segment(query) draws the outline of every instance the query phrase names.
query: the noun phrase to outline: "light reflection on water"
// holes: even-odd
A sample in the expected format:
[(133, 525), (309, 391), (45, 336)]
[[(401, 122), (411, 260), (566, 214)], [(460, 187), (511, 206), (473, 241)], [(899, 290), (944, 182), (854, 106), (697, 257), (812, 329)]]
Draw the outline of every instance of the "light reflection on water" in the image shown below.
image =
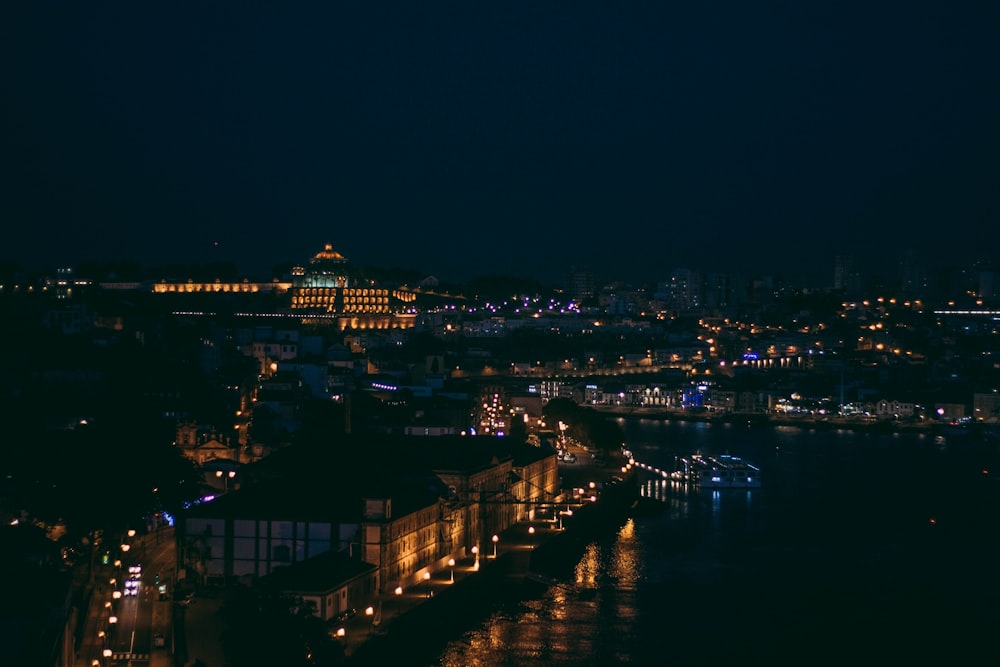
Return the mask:
[(633, 519), (629, 519), (621, 528), (615, 541), (608, 569), (610, 576), (618, 589), (635, 589), (644, 574), (644, 561), (638, 552), (642, 548), (638, 540)]
[(502, 610), (495, 613), (478, 628), (450, 645), (440, 657), (439, 664), (445, 667), (493, 667), (518, 665), (603, 664), (632, 661), (631, 653), (635, 648), (635, 622), (639, 614), (636, 592), (645, 574), (642, 542), (637, 534), (635, 521), (628, 519), (609, 540), (587, 544), (570, 577), (565, 582), (550, 586), (540, 597), (524, 601), (516, 610)]
[[(980, 644), (1000, 620), (1000, 580), (989, 573), (1000, 554), (1000, 483), (984, 478), (983, 470), (1000, 469), (997, 451), (963, 451), (924, 436), (870, 435), (840, 431), (808, 432), (796, 428), (749, 429), (726, 425), (652, 423), (633, 429), (628, 444), (638, 459), (668, 467), (673, 455), (693, 450), (740, 455), (762, 466), (763, 489), (695, 492), (665, 478), (643, 477), (640, 494), (659, 502), (660, 514), (630, 518), (605, 537), (588, 544), (561, 584), (550, 586), (536, 596), (494, 612), (481, 625), (446, 647), (435, 664), (445, 667), (529, 667), (547, 665), (680, 664), (685, 657), (700, 665), (768, 657), (789, 665), (822, 642), (822, 657), (864, 654), (891, 662), (940, 650), (952, 657)], [(708, 659), (691, 639), (707, 632), (727, 638), (708, 647), (719, 660)], [(962, 619), (944, 631), (943, 621)]]
[(598, 578), (601, 572), (600, 565), (601, 560), (598, 545), (591, 543), (585, 549), (584, 555), (575, 567), (575, 580), (578, 585), (590, 588), (596, 586)]

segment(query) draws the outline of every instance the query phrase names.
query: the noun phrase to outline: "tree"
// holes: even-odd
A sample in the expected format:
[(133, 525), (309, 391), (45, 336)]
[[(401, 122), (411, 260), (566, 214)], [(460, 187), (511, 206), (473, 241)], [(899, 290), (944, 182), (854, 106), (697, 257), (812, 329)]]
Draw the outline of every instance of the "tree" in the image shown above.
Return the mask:
[(277, 590), (264, 581), (258, 581), (254, 587), (237, 586), (229, 591), (220, 612), (225, 619), (227, 628), (222, 637), (223, 648), (229, 664), (240, 665), (270, 664), (275, 665), (335, 665), (344, 663), (343, 649), (328, 633), (315, 613), (314, 606)]
[(562, 422), (568, 425), (567, 433), (586, 447), (593, 447), (605, 454), (618, 450), (624, 441), (624, 434), (621, 428), (610, 418), (588, 407), (578, 405), (570, 399), (552, 399), (546, 405), (543, 411), (545, 419), (548, 423)]

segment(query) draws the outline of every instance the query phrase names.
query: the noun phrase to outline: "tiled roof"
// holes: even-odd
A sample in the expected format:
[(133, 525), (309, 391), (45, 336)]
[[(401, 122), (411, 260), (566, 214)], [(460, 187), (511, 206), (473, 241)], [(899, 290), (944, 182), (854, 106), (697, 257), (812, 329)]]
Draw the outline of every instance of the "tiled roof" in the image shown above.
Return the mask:
[(243, 467), (241, 474), (244, 481), (240, 489), (189, 511), (192, 516), (227, 516), (242, 518), (317, 520), (351, 523), (360, 521), (363, 498), (392, 498), (395, 516), (405, 515), (448, 496), (448, 489), (437, 473), (465, 474), (479, 471), (508, 460), (515, 466), (523, 466), (552, 455), (551, 451), (506, 438), (457, 436), (415, 437), (365, 434), (354, 436), (343, 435), (323, 448), (292, 445), (274, 453), (260, 462)]

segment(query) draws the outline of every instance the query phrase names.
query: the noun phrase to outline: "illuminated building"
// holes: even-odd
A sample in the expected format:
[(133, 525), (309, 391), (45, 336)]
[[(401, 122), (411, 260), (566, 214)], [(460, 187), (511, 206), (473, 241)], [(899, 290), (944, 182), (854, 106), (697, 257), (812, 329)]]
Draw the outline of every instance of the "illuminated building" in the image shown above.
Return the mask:
[(450, 558), (468, 558), (473, 546), (483, 550), (491, 535), (500, 533), (521, 521), (551, 517), (561, 493), (559, 470), (555, 453), (508, 438), (445, 436), (430, 438), (364, 436), (347, 438), (339, 450), (310, 451), (291, 449), (264, 469), (266, 474), (227, 496), (193, 506), (179, 517), (177, 528), (178, 561), (188, 568), (188, 576), (203, 584), (224, 585), (267, 575), (335, 551), (378, 568), (366, 571), (366, 595), (425, 582), (424, 573), (441, 570)]
[[(225, 282), (218, 280), (208, 282), (186, 281), (182, 282), (170, 281), (165, 279), (151, 286), (154, 294), (162, 294), (267, 294), (271, 293), (280, 294), (287, 292), (292, 285), (287, 282), (281, 282), (276, 280), (272, 282), (254, 282), (247, 280), (235, 282)], [(101, 284), (105, 289), (110, 287), (106, 284)]]
[[(254, 312), (255, 307), (244, 301), (239, 314), (246, 315), (293, 316), (308, 324), (336, 326), (340, 329), (393, 329), (413, 327), (416, 319), (418, 291), (404, 287), (388, 288), (380, 286), (353, 268), (345, 257), (328, 244), (311, 258), (307, 265), (292, 268), (290, 281), (253, 282), (248, 280), (233, 282), (160, 281), (151, 288), (154, 294), (197, 297), (212, 295), (239, 297), (274, 297), (266, 307)], [(194, 312), (198, 306), (190, 306)]]
[(351, 328), (390, 328), (405, 326), (399, 318), (410, 315), (408, 326), (412, 326), (412, 316), (416, 314), (414, 303), (417, 294), (405, 289), (390, 289), (379, 287), (372, 281), (362, 277), (352, 270), (347, 259), (328, 244), (323, 249), (311, 258), (307, 267), (292, 268), (291, 308), (305, 314), (328, 315), (340, 315), (350, 322)]

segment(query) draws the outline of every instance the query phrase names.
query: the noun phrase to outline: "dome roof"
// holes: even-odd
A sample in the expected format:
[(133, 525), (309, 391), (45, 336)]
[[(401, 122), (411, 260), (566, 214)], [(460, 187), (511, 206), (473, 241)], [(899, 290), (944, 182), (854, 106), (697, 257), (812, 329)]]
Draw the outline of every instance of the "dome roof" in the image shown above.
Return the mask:
[(323, 250), (314, 255), (311, 259), (310, 262), (314, 264), (319, 263), (346, 263), (348, 259), (333, 249), (332, 244), (327, 243), (324, 246)]

